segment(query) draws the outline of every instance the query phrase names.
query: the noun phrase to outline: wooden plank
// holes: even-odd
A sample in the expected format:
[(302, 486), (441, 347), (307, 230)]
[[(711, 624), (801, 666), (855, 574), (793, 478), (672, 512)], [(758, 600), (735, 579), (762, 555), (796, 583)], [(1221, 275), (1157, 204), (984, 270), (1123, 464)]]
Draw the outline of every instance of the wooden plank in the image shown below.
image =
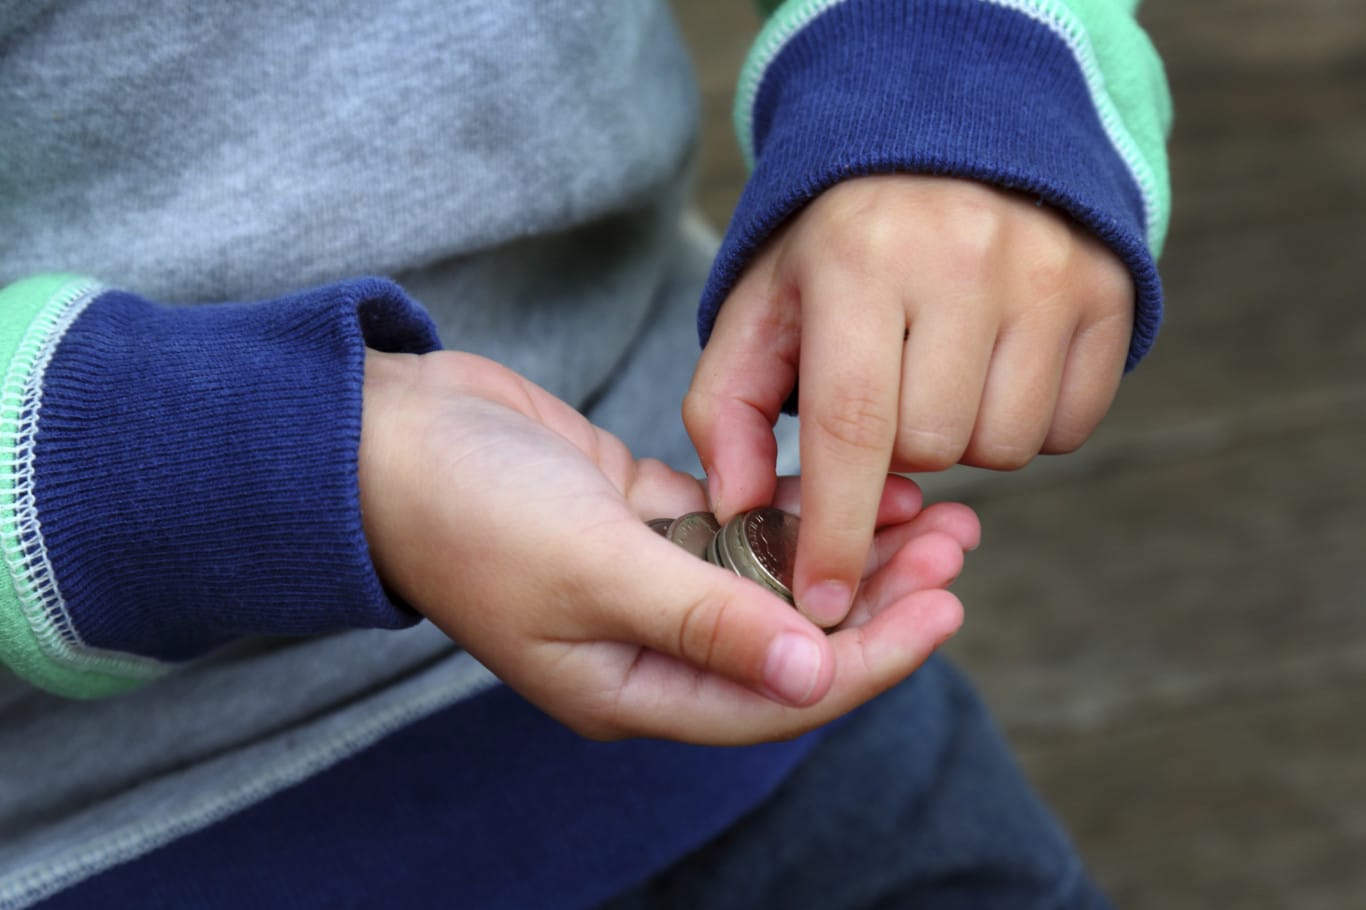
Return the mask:
[(1124, 910), (1204, 910), (1237, 906), (1241, 910), (1356, 910), (1366, 892), (1366, 867), (1359, 861), (1366, 847), (1366, 778), (1366, 728), (1359, 720), (1366, 708), (1366, 673), (1341, 679), (1338, 685), (1301, 688), (1249, 698), (1176, 706), (1108, 728), (1103, 735), (1022, 741), (1022, 762), (1045, 795), (1067, 821), (1097, 880)]
[(976, 504), (984, 525), (984, 540), (955, 588), (967, 606), (967, 624), (949, 650), (972, 671), (1010, 729), (1087, 729), (1112, 723), (1134, 704), (1153, 699), (1203, 699), (1223, 691), (1238, 692), (1295, 674), (1366, 667), (1366, 530), (1366, 477), (1358, 454), (1366, 448), (1366, 420), (1296, 438), (1255, 441), (1244, 448), (1236, 439), (1204, 456), (1181, 457), (1165, 465), (1131, 466), (1014, 495), (1000, 491)]

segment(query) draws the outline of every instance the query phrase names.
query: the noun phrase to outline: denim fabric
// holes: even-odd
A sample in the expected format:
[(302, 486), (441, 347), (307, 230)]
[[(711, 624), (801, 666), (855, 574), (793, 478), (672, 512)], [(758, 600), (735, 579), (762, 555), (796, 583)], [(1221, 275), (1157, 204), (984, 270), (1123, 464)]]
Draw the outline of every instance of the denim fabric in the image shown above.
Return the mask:
[(1107, 908), (1111, 905), (1088, 877), (1066, 835), (1030, 788), (978, 695), (946, 659), (935, 657), (906, 682), (869, 704), (812, 753), (773, 797), (722, 836), (639, 887), (603, 906), (602, 910), (662, 910), (666, 908), (821, 910), (873, 910), (877, 908), (931, 908), (935, 910), (995, 910), (999, 908)]

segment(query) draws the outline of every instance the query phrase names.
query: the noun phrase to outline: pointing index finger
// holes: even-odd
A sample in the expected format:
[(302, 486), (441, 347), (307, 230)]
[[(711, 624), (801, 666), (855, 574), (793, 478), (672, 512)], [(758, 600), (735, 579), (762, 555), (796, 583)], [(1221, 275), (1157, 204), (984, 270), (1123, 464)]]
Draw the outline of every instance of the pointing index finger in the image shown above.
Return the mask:
[(799, 386), (802, 518), (793, 588), (798, 608), (823, 627), (838, 624), (848, 612), (871, 545), (880, 501), (892, 457), (897, 425), (905, 314), (898, 298), (884, 287), (855, 272), (828, 265), (803, 277), (802, 342)]

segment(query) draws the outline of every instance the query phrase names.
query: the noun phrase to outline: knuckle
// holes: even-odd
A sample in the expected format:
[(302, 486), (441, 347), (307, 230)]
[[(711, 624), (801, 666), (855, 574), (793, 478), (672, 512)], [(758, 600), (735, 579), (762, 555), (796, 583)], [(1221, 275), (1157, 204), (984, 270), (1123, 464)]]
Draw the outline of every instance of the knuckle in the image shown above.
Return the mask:
[(985, 445), (979, 452), (974, 452), (974, 459), (980, 466), (996, 470), (1009, 471), (1018, 470), (1028, 465), (1037, 453), (1033, 448), (998, 443)]
[(945, 250), (947, 267), (962, 281), (975, 281), (998, 254), (1005, 228), (1005, 216), (999, 205), (973, 195), (957, 202), (937, 227), (941, 248)]
[(903, 427), (899, 432), (897, 444), (897, 458), (899, 462), (912, 466), (915, 470), (936, 471), (945, 470), (957, 463), (962, 456), (966, 447), (966, 439), (961, 435), (951, 431), (927, 429), (916, 427)]
[(1072, 289), (1077, 279), (1076, 240), (1068, 226), (1052, 224), (1048, 227), (1030, 232), (1028, 244), (1025, 254), (1024, 280), (1035, 299), (1054, 299)]
[(1057, 454), (1065, 454), (1074, 452), (1081, 448), (1093, 433), (1100, 419), (1099, 415), (1103, 409), (1089, 406), (1082, 408), (1072, 408), (1056, 414), (1044, 442), (1045, 451)]
[(856, 392), (837, 396), (838, 406), (821, 410), (815, 416), (816, 427), (823, 438), (835, 448), (859, 456), (875, 453), (881, 454), (895, 438), (896, 429), (893, 418), (884, 412), (880, 401), (871, 394)]
[(876, 274), (887, 264), (899, 261), (905, 242), (900, 219), (886, 216), (881, 195), (868, 192), (849, 192), (830, 193), (820, 204), (824, 206), (822, 229), (807, 239), (825, 259), (849, 271), (862, 274)]
[(682, 402), (682, 420), (689, 433), (695, 434), (709, 427), (715, 408), (715, 396), (707, 392), (700, 390), (694, 386), (687, 391)]
[(870, 217), (861, 223), (853, 224), (846, 228), (837, 229), (823, 237), (822, 244), (828, 257), (842, 269), (860, 275), (877, 275), (882, 271), (884, 265), (897, 260), (897, 240), (890, 224), (881, 219)]
[(1005, 226), (1005, 209), (994, 196), (979, 194), (970, 194), (959, 199), (948, 212), (946, 227), (952, 237), (967, 245), (974, 241), (986, 246), (999, 237)]
[(1060, 426), (1051, 431), (1045, 442), (1044, 450), (1053, 454), (1069, 454), (1078, 451), (1090, 437), (1090, 433), (1073, 427)]
[(979, 424), (974, 430), (965, 455), (966, 463), (994, 470), (1011, 471), (1020, 469), (1028, 465), (1040, 451), (1048, 432), (1054, 411), (1052, 399), (1032, 396), (1003, 402), (1000, 412)]
[(726, 622), (728, 602), (713, 589), (708, 589), (686, 606), (678, 627), (677, 652), (686, 662), (703, 669), (711, 669)]

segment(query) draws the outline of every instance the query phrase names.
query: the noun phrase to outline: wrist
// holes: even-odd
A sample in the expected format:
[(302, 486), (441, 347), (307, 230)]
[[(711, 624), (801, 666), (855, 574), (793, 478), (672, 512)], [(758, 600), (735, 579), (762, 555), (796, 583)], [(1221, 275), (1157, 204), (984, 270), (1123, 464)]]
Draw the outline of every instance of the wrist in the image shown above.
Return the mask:
[(406, 474), (400, 458), (403, 453), (405, 434), (398, 428), (412, 391), (419, 362), (418, 355), (389, 353), (367, 348), (365, 353), (360, 442), (358, 453), (358, 480), (362, 525), (375, 569), (383, 584), (392, 588), (396, 567), (391, 547), (386, 546), (398, 533), (394, 504), (402, 500), (403, 495), (399, 480)]

